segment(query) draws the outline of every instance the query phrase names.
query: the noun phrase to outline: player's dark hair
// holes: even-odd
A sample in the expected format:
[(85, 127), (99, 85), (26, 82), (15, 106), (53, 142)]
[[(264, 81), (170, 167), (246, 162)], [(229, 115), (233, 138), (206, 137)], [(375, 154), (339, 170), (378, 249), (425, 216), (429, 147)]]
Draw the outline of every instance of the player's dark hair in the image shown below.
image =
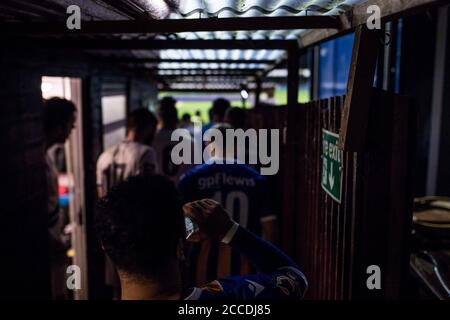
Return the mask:
[(167, 266), (176, 259), (177, 248), (184, 231), (182, 208), (177, 191), (173, 183), (166, 177), (159, 175), (132, 177), (114, 187), (107, 196), (98, 202), (95, 225), (97, 235), (105, 251), (112, 260), (118, 269), (133, 275), (148, 277), (157, 277), (163, 275)]
[[(217, 121), (221, 122), (224, 119), (226, 111), (231, 107), (230, 103), (227, 99), (221, 98), (217, 98), (219, 99), (214, 100), (212, 108), (210, 111), (210, 117), (213, 118), (217, 118)], [(211, 121), (214, 119), (210, 119)]]
[(225, 117), (226, 122), (230, 124), (234, 129), (245, 129), (246, 125), (246, 110), (238, 107), (231, 107), (233, 108), (229, 108), (226, 112)]
[(139, 134), (145, 129), (149, 127), (155, 127), (156, 129), (157, 120), (154, 114), (147, 109), (143, 108), (140, 108), (133, 111), (128, 115), (127, 122), (127, 133), (133, 130)]
[(176, 100), (172, 97), (168, 96), (161, 99), (159, 105), (158, 113), (159, 117), (163, 120), (165, 126), (170, 127), (176, 127), (176, 126), (178, 122), (178, 112), (176, 108)]
[(187, 122), (191, 120), (191, 115), (188, 113), (184, 113), (182, 116), (182, 120)]
[(57, 127), (65, 127), (69, 122), (72, 118), (76, 110), (75, 105), (70, 101), (62, 98), (55, 97), (48, 99), (44, 100), (44, 129), (47, 133)]

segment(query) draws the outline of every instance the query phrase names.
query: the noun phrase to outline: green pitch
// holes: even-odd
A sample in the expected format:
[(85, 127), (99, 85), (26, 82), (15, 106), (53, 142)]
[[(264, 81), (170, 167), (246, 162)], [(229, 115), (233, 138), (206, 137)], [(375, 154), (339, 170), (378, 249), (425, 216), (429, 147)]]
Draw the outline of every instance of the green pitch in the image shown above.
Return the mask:
[[(192, 116), (198, 111), (200, 112), (202, 121), (205, 122), (209, 122), (208, 112), (212, 105), (212, 102), (217, 95), (211, 95), (211, 101), (183, 101), (178, 98), (178, 96), (185, 96), (189, 95), (191, 96), (194, 94), (186, 93), (180, 94), (180, 95), (167, 92), (161, 92), (158, 97), (159, 99), (165, 96), (172, 96), (178, 100), (177, 106), (178, 112), (179, 117), (186, 113), (190, 114)], [(287, 94), (286, 90), (277, 90), (275, 94), (275, 100), (277, 105), (286, 105), (287, 101)], [(299, 90), (299, 102), (306, 102), (310, 100), (310, 96), (308, 90)], [(242, 101), (231, 101), (232, 106), (242, 107)], [(252, 100), (247, 102), (247, 107), (252, 107)]]

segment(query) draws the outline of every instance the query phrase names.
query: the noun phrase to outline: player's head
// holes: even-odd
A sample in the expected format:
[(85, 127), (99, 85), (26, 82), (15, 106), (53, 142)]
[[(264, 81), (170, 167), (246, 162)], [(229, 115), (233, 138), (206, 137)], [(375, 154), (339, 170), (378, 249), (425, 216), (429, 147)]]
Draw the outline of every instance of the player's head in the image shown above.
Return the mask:
[(224, 121), (225, 114), (228, 108), (229, 110), (230, 106), (230, 102), (227, 100), (223, 98), (217, 98), (213, 103), (212, 109), (210, 111), (210, 120), (214, 123), (220, 123)]
[(46, 137), (48, 146), (57, 143), (63, 143), (66, 141), (75, 125), (76, 115), (76, 107), (72, 102), (65, 99), (55, 97), (44, 101), (44, 130)]
[(165, 97), (160, 100), (158, 111), (158, 117), (162, 127), (165, 128), (171, 129), (175, 129), (177, 125), (178, 121), (178, 113), (176, 107), (176, 100), (172, 97)]
[(227, 110), (225, 116), (225, 122), (229, 124), (235, 129), (245, 129), (246, 125), (246, 110), (236, 107), (232, 107)]
[(188, 113), (184, 113), (182, 116), (182, 121), (186, 123), (189, 123), (191, 120), (191, 115)]
[[(221, 158), (235, 158), (236, 145), (236, 141), (234, 141), (234, 144), (230, 145), (227, 142), (227, 130), (233, 129), (229, 124), (225, 123), (220, 123), (215, 125), (211, 128), (205, 132), (205, 138), (211, 142), (207, 143), (213, 148), (213, 156)], [(221, 139), (216, 140), (216, 134), (219, 134), (221, 137)]]
[(182, 210), (177, 191), (173, 183), (166, 177), (160, 175), (132, 177), (119, 184), (109, 192), (107, 196), (99, 201), (96, 217), (96, 231), (103, 248), (118, 269), (119, 275), (137, 279), (143, 278), (148, 279), (154, 279), (162, 276), (170, 266), (177, 262), (177, 249), (184, 232), (184, 226)]
[(132, 138), (133, 141), (144, 143), (150, 145), (154, 136), (156, 129), (157, 120), (154, 114), (147, 109), (143, 108), (139, 108), (130, 113), (127, 119), (127, 136)]

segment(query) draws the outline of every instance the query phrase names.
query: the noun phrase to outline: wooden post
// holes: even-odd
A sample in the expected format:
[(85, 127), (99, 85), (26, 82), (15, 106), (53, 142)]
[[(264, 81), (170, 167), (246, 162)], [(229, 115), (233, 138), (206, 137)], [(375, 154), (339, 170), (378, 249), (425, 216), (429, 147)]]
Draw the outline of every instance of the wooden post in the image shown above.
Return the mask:
[(254, 104), (256, 108), (259, 105), (260, 101), (260, 97), (262, 86), (262, 82), (261, 78), (257, 78), (256, 81), (255, 99), (255, 100)]
[(284, 249), (292, 256), (296, 254), (296, 248), (294, 228), (297, 212), (297, 182), (297, 178), (299, 174), (299, 170), (297, 164), (299, 142), (305, 140), (300, 137), (301, 131), (296, 130), (298, 124), (300, 108), (297, 108), (299, 78), (298, 74), (299, 64), (299, 50), (296, 48), (292, 48), (287, 51), (288, 58), (287, 102), (286, 119), (286, 135), (284, 167), (289, 169), (289, 174), (285, 174), (283, 184), (285, 190), (283, 199), (282, 230), (286, 230), (281, 237), (281, 241)]
[(346, 98), (345, 98), (340, 135), (340, 147), (346, 151), (362, 151), (364, 147), (366, 136), (373, 84), (379, 45), (379, 31), (369, 31), (366, 26), (359, 26), (355, 34), (355, 40), (353, 48), (351, 64)]
[(299, 75), (299, 48), (292, 48), (288, 50), (288, 77), (287, 82), (288, 80), (287, 87), (287, 103), (289, 107), (295, 106), (298, 102)]
[(98, 241), (94, 228), (95, 203), (97, 199), (96, 194), (96, 183), (95, 178), (96, 166), (96, 162), (103, 148), (103, 133), (101, 107), (101, 86), (100, 77), (95, 74), (85, 79), (83, 83), (83, 135), (84, 147), (85, 189), (86, 221), (84, 223), (86, 227), (87, 255), (88, 267), (88, 285), (89, 299), (107, 299), (111, 298), (105, 285), (104, 274), (104, 253)]

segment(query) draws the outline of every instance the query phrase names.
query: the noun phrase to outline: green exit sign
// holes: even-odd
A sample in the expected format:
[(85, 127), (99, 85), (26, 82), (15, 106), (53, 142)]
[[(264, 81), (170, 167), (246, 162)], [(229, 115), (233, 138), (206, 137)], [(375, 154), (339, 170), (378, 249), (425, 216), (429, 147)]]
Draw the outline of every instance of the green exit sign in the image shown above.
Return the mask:
[(322, 175), (322, 180), (321, 185), (323, 190), (331, 197), (339, 203), (341, 202), (342, 190), (342, 172), (343, 152), (338, 148), (339, 135), (326, 130), (322, 128), (322, 139), (323, 143), (322, 158), (323, 162)]

